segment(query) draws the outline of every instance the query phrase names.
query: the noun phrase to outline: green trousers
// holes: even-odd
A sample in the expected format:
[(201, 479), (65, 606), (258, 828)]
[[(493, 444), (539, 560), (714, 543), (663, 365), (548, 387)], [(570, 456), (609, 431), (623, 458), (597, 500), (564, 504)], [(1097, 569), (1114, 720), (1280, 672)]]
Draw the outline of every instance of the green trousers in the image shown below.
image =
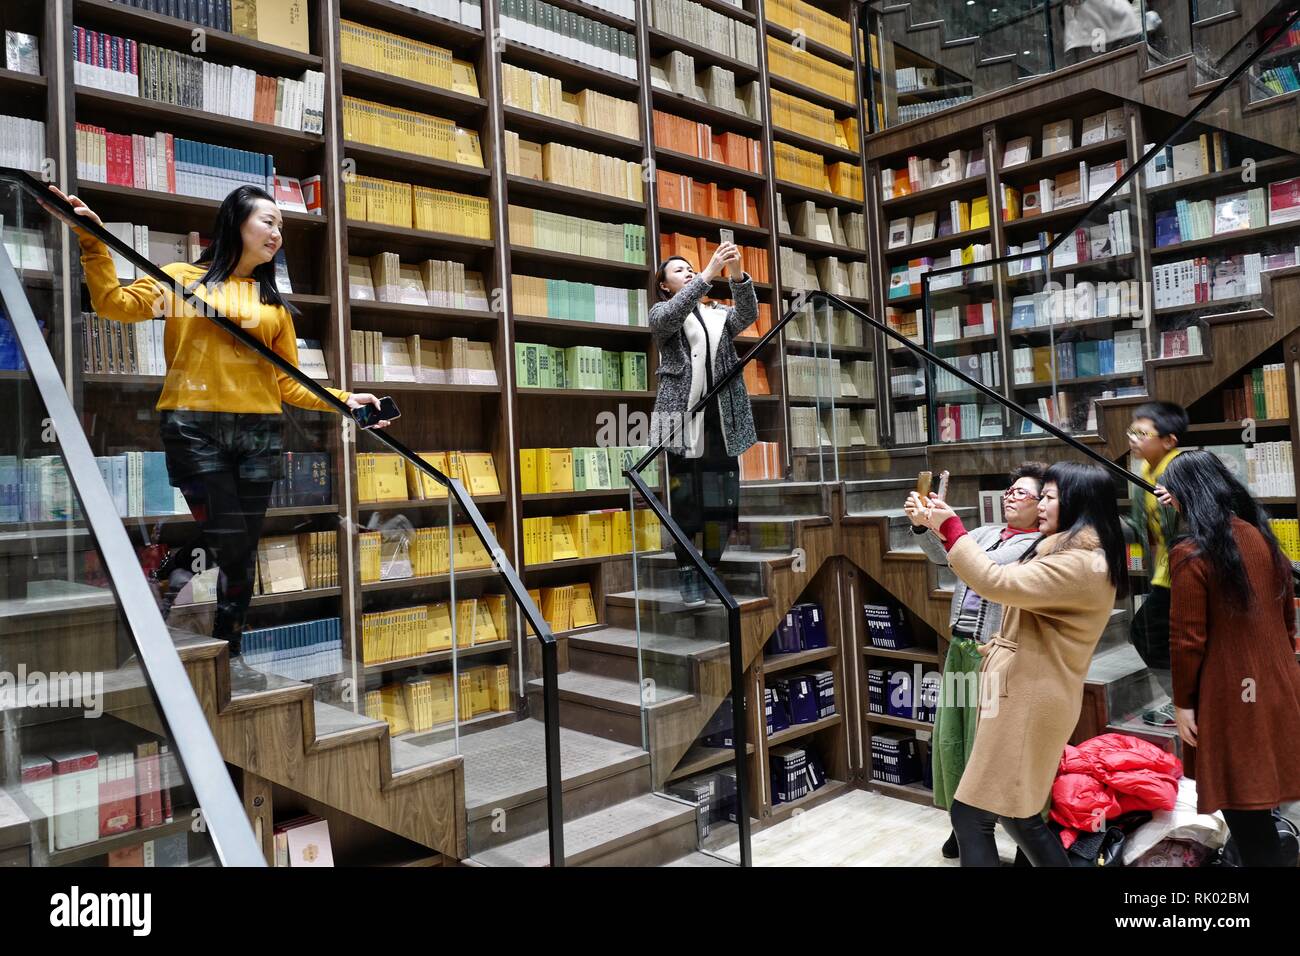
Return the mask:
[(931, 749), (933, 772), (934, 805), (944, 809), (949, 809), (974, 744), (979, 707), (978, 674), (983, 659), (978, 651), (979, 643), (970, 638), (954, 637), (950, 643), (944, 665)]

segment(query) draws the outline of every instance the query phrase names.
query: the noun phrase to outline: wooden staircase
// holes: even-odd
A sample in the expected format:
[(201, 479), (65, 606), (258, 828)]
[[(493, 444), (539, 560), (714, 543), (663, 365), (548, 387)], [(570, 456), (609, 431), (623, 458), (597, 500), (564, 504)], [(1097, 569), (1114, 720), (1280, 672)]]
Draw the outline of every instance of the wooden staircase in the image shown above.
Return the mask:
[[(952, 72), (974, 83), (974, 96), (988, 90), (1002, 89), (1039, 72), (1022, 57), (1023, 44), (1017, 44), (1015, 37), (1016, 26), (1008, 26), (995, 31), (989, 36), (972, 35), (971, 31), (952, 26), (944, 20), (942, 13), (931, 4), (912, 2), (881, 4), (880, 17), (885, 27), (882, 32), (895, 44), (901, 44)], [(999, 49), (989, 50), (989, 45), (996, 45)]]
[[(460, 810), (463, 787), (462, 759), (447, 748), (440, 754), (391, 740), (388, 725), (315, 700), (312, 685), (270, 676), (267, 689), (250, 693), (231, 692), (227, 642), (173, 631), (178, 652), (225, 761), (266, 780), (406, 838), (455, 860), (465, 854), (465, 831)], [(106, 711), (166, 738), (167, 734), (138, 664), (128, 664), (105, 681), (116, 689), (106, 703)], [(271, 831), (264, 827), (263, 852), (271, 853)]]

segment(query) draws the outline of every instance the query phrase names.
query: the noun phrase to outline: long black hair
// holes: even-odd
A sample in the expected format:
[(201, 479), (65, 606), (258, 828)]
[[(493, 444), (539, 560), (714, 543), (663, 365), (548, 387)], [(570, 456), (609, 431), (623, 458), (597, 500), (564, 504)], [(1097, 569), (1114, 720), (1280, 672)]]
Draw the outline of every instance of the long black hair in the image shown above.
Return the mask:
[[(263, 189), (250, 185), (241, 185), (228, 194), (217, 212), (211, 243), (192, 264), (206, 267), (206, 271), (193, 285), (203, 284), (209, 288), (225, 283), (237, 266), (244, 251), (241, 233), (242, 224), (255, 213), (257, 200), (265, 200), (275, 204), (274, 198)], [(275, 265), (273, 260), (253, 268), (252, 277), (256, 280), (261, 304), (285, 308), (292, 315), (298, 314), (298, 310), (281, 296), (275, 282)]]
[(1216, 588), (1221, 587), (1227, 596), (1243, 608), (1252, 605), (1252, 594), (1241, 555), (1232, 531), (1231, 519), (1235, 516), (1254, 527), (1264, 538), (1284, 588), (1291, 571), (1269, 526), (1267, 513), (1215, 454), (1201, 450), (1189, 450), (1175, 457), (1162, 475), (1161, 482), (1178, 501), (1183, 522), (1178, 541), (1191, 541), (1197, 555), (1207, 561), (1213, 572)]
[(1058, 499), (1058, 531), (1065, 534), (1067, 541), (1089, 527), (1097, 535), (1107, 563), (1108, 577), (1120, 597), (1128, 593), (1128, 583), (1125, 541), (1118, 514), (1115, 488), (1109, 472), (1098, 465), (1059, 461), (1048, 468), (1042, 484), (1056, 484)]

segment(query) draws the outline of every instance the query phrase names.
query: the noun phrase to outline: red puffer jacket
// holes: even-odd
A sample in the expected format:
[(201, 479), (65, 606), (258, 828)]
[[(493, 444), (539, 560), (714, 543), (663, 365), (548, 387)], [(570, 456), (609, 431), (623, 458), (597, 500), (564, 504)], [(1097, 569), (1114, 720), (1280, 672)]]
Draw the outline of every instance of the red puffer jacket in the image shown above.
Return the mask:
[(1063, 827), (1062, 842), (1067, 849), (1073, 844), (1079, 831), (1097, 831), (1108, 820), (1128, 812), (1173, 809), (1183, 768), (1177, 757), (1144, 740), (1124, 734), (1112, 733), (1092, 738), (1076, 746), (1066, 746), (1053, 787), (1051, 817)]

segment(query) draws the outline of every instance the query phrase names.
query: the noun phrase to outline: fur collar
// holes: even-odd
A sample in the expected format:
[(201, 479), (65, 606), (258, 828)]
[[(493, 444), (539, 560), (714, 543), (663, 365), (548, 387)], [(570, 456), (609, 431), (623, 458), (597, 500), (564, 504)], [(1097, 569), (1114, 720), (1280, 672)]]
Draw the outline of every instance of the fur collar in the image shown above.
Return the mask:
[(1045, 537), (1040, 540), (1037, 552), (1038, 557), (1066, 550), (1097, 550), (1101, 548), (1101, 543), (1099, 537), (1091, 527), (1085, 527), (1072, 536), (1059, 532)]

